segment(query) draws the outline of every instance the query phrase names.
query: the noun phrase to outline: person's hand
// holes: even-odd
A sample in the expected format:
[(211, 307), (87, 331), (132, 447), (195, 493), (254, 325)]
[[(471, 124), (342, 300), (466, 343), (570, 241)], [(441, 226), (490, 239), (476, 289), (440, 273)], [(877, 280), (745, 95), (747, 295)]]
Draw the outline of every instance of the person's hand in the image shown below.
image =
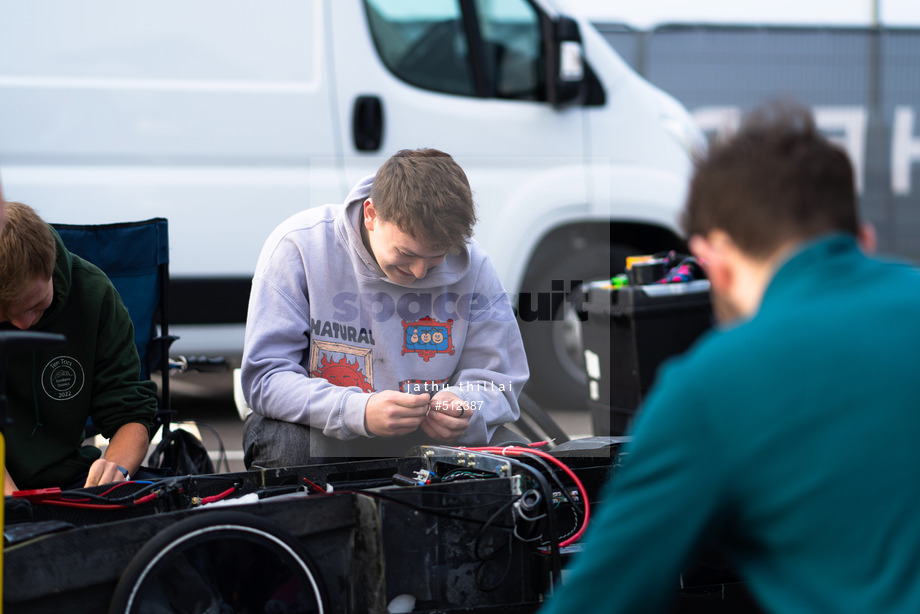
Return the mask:
[(11, 476), (6, 468), (4, 468), (4, 495), (8, 496), (12, 495), (15, 491), (19, 490)]
[(365, 411), (365, 422), (366, 430), (374, 435), (388, 437), (408, 434), (415, 431), (425, 417), (429, 405), (430, 395), (426, 394), (411, 394), (388, 390), (373, 394), (369, 399)]
[(116, 463), (100, 458), (91, 465), (84, 488), (110, 483), (126, 481), (126, 477)]
[(443, 391), (433, 396), (429, 404), (429, 411), (421, 425), (422, 430), (429, 436), (438, 441), (453, 441), (462, 435), (469, 426), (472, 415), (472, 410), (467, 403), (451, 392)]

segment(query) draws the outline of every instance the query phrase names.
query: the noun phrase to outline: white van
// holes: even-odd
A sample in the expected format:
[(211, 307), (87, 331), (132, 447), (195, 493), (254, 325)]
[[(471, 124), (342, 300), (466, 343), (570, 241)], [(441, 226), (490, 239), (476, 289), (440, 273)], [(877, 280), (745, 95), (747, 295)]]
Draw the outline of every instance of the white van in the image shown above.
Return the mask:
[(29, 203), (51, 222), (102, 223), (162, 216), (170, 219), (171, 320), (181, 338), (174, 352), (240, 352), (249, 283), (262, 243), (276, 224), (300, 209), (342, 200), (352, 184), (400, 148), (435, 147), (452, 154), (468, 173), (478, 206), (477, 240), (490, 252), (509, 292), (520, 297), (520, 314), (535, 387), (545, 404), (580, 402), (577, 336), (563, 317), (566, 294), (577, 280), (603, 278), (622, 265), (622, 256), (679, 247), (677, 219), (691, 165), (690, 151), (703, 140), (683, 107), (630, 70), (592, 26), (551, 0), (162, 0), (151, 4), (116, 0), (44, 0), (40, 2), (6, 2), (0, 10), (0, 171), (6, 198)]

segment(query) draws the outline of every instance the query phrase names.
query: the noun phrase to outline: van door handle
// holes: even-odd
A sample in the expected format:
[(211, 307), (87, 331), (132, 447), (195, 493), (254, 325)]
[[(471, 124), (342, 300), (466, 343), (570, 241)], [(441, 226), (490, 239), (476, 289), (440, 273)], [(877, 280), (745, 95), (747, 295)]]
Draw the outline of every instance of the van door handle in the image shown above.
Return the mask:
[(357, 150), (362, 151), (376, 151), (380, 149), (382, 143), (383, 121), (382, 101), (376, 96), (358, 96), (355, 102), (353, 117), (353, 129), (354, 143)]

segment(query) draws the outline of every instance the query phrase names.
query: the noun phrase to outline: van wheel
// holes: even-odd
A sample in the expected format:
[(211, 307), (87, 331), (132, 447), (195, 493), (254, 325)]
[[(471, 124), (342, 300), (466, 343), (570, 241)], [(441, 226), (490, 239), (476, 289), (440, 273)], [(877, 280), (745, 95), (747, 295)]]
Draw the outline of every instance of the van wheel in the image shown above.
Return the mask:
[[(625, 270), (625, 256), (638, 253), (635, 249), (617, 245), (590, 243), (581, 250), (556, 250), (541, 259), (545, 265), (527, 275), (519, 297), (518, 318), (530, 369), (530, 379), (525, 389), (533, 399), (543, 407), (577, 410), (586, 409), (587, 393), (587, 379), (584, 364), (581, 321), (571, 301), (574, 281), (586, 282), (608, 278)], [(539, 311), (540, 298), (547, 299), (552, 306), (551, 319), (547, 320), (545, 311)], [(530, 300), (530, 310), (523, 304), (525, 300)], [(565, 299), (561, 300), (561, 293), (555, 290), (564, 290)], [(564, 288), (558, 288), (561, 280)], [(557, 288), (552, 288), (555, 280)]]
[(109, 610), (110, 614), (221, 612), (273, 612), (322, 614), (325, 610), (325, 590), (312, 562), (295, 538), (264, 518), (241, 512), (210, 512), (204, 511), (176, 523), (160, 532), (140, 549), (127, 566), (114, 591)]

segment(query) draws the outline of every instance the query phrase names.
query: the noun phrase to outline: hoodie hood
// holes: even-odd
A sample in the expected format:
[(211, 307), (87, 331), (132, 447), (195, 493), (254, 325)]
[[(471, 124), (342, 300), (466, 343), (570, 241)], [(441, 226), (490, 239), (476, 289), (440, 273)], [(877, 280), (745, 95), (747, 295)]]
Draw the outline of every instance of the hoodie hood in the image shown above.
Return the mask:
[(432, 268), (423, 279), (417, 279), (409, 285), (396, 284), (386, 276), (362, 240), (360, 226), (363, 222), (363, 203), (369, 197), (374, 175), (370, 175), (362, 179), (350, 190), (345, 200), (345, 215), (338, 218), (336, 225), (336, 235), (348, 246), (348, 253), (358, 276), (365, 279), (385, 282), (396, 286), (415, 289), (435, 288), (453, 284), (464, 278), (469, 271), (471, 262), (470, 244), (468, 242), (458, 254), (449, 253), (442, 263)]
[(66, 249), (60, 236), (52, 226), (51, 231), (54, 237), (56, 245), (56, 258), (54, 270), (52, 274), (53, 296), (52, 303), (39, 320), (31, 329), (35, 330), (43, 330), (53, 323), (65, 306), (72, 287), (72, 281), (73, 255)]

